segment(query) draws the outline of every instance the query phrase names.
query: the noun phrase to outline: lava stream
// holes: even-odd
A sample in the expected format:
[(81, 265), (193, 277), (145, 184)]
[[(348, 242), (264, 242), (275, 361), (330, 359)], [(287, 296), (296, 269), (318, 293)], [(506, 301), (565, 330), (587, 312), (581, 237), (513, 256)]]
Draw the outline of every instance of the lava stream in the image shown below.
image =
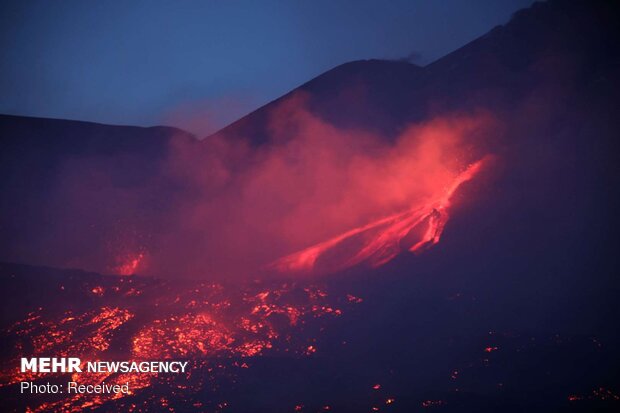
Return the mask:
[[(327, 253), (341, 246), (345, 241), (361, 239), (361, 246), (353, 254), (338, 254), (334, 264), (330, 265), (328, 271), (340, 270), (367, 261), (374, 267), (387, 263), (404, 250), (412, 252), (417, 252), (425, 248), (438, 243), (449, 216), (448, 212), (453, 194), (463, 183), (472, 179), (479, 171), (485, 159), (472, 163), (466, 170), (456, 176), (452, 183), (436, 198), (422, 206), (417, 205), (403, 212), (391, 215), (362, 226), (353, 229), (330, 239), (284, 257), (274, 262), (270, 267), (282, 272), (310, 272), (316, 269), (317, 261)], [(349, 258), (342, 258), (342, 255), (347, 255)]]

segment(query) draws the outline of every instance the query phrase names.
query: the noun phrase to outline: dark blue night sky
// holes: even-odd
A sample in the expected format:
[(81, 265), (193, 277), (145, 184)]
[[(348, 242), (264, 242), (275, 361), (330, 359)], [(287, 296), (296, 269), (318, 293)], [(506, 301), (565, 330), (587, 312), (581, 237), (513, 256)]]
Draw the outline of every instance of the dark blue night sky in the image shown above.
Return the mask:
[(425, 64), (461, 46), (499, 24), (506, 22), (513, 12), (530, 4), (533, 0), (421, 1), (227, 1), (119, 1), (97, 2), (73, 1), (2, 1), (0, 17), (2, 58), (0, 62), (0, 113), (86, 120), (106, 123), (139, 125), (172, 124), (204, 136), (336, 65), (352, 60), (372, 58), (393, 59), (410, 57), (414, 63)]

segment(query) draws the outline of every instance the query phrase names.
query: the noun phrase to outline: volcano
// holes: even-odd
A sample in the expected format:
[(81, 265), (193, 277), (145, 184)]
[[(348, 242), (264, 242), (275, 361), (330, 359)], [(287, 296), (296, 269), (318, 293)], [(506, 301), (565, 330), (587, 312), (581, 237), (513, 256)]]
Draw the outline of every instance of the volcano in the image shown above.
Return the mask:
[[(139, 128), (1, 115), (0, 203), (2, 306), (2, 375), (0, 387), (4, 407), (17, 411), (200, 411), (243, 412), (394, 411), (617, 411), (620, 405), (620, 337), (615, 326), (620, 314), (615, 240), (618, 229), (620, 62), (617, 7), (606, 1), (548, 0), (516, 13), (509, 22), (425, 67), (402, 61), (357, 61), (340, 65), (202, 140), (170, 127)], [(22, 376), (16, 361), (23, 355), (51, 356), (94, 360), (183, 359), (193, 364), (188, 376), (84, 375), (74, 378), (84, 383), (132, 383), (133, 393), (120, 398), (53, 396), (19, 397), (18, 381), (63, 381), (66, 376)]]

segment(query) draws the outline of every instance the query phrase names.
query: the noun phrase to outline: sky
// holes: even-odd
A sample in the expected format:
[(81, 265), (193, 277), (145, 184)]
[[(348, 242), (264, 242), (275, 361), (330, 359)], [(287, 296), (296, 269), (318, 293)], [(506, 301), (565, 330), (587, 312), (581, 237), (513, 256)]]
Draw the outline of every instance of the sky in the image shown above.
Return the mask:
[(324, 0), (302, 1), (162, 1), (91, 1), (77, 0), (45, 1), (3, 0), (0, 4), (0, 113), (91, 121), (103, 123), (148, 126), (164, 124), (183, 128), (202, 138), (339, 64), (358, 59), (410, 59), (413, 63), (425, 65), (469, 42), (499, 24), (505, 23), (515, 11), (531, 4), (533, 0), (441, 0), (344, 1)]

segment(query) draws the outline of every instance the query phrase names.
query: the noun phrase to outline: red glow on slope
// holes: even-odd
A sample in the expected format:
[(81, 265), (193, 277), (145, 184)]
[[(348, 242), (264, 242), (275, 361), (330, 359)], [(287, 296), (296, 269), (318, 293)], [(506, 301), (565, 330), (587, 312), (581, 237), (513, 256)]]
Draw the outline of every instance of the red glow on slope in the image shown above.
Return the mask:
[(272, 266), (282, 272), (312, 271), (320, 258), (329, 251), (336, 248), (346, 241), (361, 237), (361, 246), (356, 253), (346, 259), (340, 259), (329, 269), (336, 270), (352, 266), (367, 261), (374, 267), (382, 265), (390, 261), (404, 249), (414, 253), (438, 243), (449, 216), (449, 210), (453, 194), (463, 183), (472, 179), (481, 169), (483, 159), (472, 164), (465, 170), (456, 176), (448, 187), (444, 189), (433, 199), (422, 205), (415, 205), (403, 212), (385, 217), (378, 220), (346, 232), (328, 240), (285, 257), (275, 262)]
[(145, 257), (144, 253), (140, 252), (135, 254), (130, 254), (124, 257), (122, 257), (118, 260), (122, 263), (113, 270), (120, 275), (127, 276), (134, 275), (137, 271), (143, 261)]

